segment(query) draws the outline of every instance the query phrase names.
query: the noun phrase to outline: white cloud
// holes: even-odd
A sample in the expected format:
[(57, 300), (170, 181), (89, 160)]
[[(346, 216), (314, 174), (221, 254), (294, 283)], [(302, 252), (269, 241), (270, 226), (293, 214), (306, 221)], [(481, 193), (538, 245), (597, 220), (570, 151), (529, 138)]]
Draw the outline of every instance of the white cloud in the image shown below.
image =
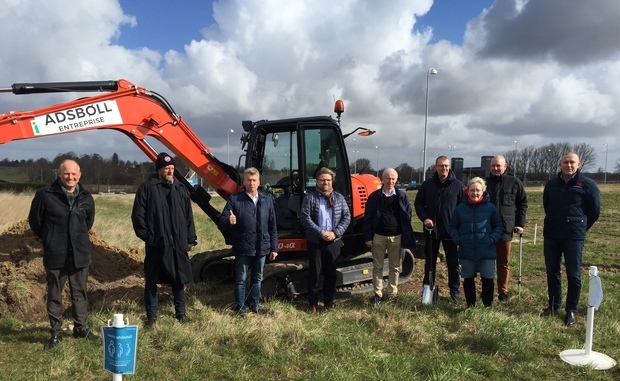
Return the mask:
[[(143, 49), (129, 49), (117, 44), (124, 28), (156, 28), (149, 20), (124, 14), (117, 0), (95, 2), (12, 0), (0, 10), (1, 83), (125, 79), (162, 94), (214, 152), (221, 157), (226, 156), (226, 131), (231, 128), (240, 132), (240, 121), (331, 114), (334, 97), (346, 100), (343, 129), (347, 131), (362, 125), (379, 131), (370, 138), (357, 140), (357, 148), (374, 163), (376, 156), (375, 145), (381, 146), (381, 166), (406, 162), (418, 166), (423, 137), (427, 70), (434, 66), (440, 73), (429, 80), (429, 155), (448, 152), (448, 144), (457, 147), (452, 154), (464, 157), (466, 166), (478, 166), (480, 156), (512, 150), (516, 139), (521, 147), (568, 140), (572, 143), (585, 142), (599, 149), (607, 141), (612, 163), (620, 154), (620, 148), (615, 148), (620, 94), (615, 84), (620, 78), (618, 27), (619, 6), (615, 0), (600, 1), (596, 7), (576, 2), (499, 1), (468, 23), (463, 46), (444, 41), (431, 44), (432, 30), (412, 34), (416, 19), (434, 6), (431, 1), (410, 1), (368, 2), (363, 0), (295, 2), (281, 0), (251, 1), (222, 1), (213, 3), (214, 24), (202, 26), (203, 40), (183, 41), (184, 49), (159, 51), (155, 41), (145, 41)], [(125, 138), (106, 131), (3, 144), (1, 158), (52, 156), (59, 152), (98, 153), (107, 158), (115, 151), (123, 158), (142, 160), (144, 156)], [(0, 112), (29, 109), (77, 98), (80, 94), (16, 96), (0, 93)]]

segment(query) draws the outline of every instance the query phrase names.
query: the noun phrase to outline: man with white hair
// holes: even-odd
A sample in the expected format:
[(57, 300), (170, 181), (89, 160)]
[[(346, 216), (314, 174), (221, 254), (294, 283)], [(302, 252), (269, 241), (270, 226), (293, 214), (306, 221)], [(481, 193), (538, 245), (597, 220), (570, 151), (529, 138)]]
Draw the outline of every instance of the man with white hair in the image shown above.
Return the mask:
[(411, 222), (412, 211), (410, 203), (405, 193), (396, 188), (398, 173), (392, 168), (387, 168), (382, 175), (382, 188), (375, 191), (370, 195), (367, 201), (364, 219), (364, 239), (367, 246), (371, 249), (373, 256), (373, 282), (374, 296), (371, 302), (374, 307), (383, 300), (383, 274), (384, 260), (387, 252), (389, 268), (387, 294), (384, 300), (389, 300), (397, 296), (400, 268), (401, 248), (411, 248), (415, 246), (415, 240)]
[(73, 160), (65, 160), (59, 166), (58, 177), (52, 184), (37, 191), (33, 200), (29, 214), (29, 222), (31, 229), (43, 244), (43, 263), (46, 271), (47, 293), (47, 311), (51, 328), (51, 337), (44, 347), (45, 350), (54, 349), (62, 340), (63, 335), (62, 322), (62, 294), (65, 283), (69, 281), (73, 317), (74, 321), (73, 337), (91, 340), (99, 340), (99, 336), (92, 333), (87, 326), (88, 315), (87, 282), (91, 257), (91, 244), (89, 234), (94, 222), (95, 208), (93, 197), (80, 183), (81, 171), (77, 162)]

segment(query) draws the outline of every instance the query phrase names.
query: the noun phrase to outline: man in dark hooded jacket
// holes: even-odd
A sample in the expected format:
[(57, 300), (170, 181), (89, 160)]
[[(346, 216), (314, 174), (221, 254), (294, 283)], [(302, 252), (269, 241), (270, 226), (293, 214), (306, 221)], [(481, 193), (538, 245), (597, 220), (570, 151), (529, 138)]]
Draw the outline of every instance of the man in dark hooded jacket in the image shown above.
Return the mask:
[(95, 210), (93, 196), (82, 187), (79, 181), (81, 174), (79, 165), (74, 160), (65, 160), (60, 165), (57, 179), (49, 186), (44, 187), (35, 194), (29, 214), (29, 223), (32, 230), (43, 242), (43, 263), (46, 271), (47, 291), (47, 311), (51, 327), (51, 337), (43, 348), (47, 350), (56, 347), (62, 340), (62, 292), (67, 279), (69, 280), (74, 325), (73, 336), (97, 341), (100, 337), (92, 333), (87, 327), (88, 310), (87, 293), (87, 283), (89, 266), (91, 262), (91, 246), (89, 232), (94, 222)]
[(157, 290), (158, 284), (170, 284), (172, 288), (176, 319), (182, 323), (188, 323), (189, 319), (186, 314), (185, 303), (184, 285), (192, 282), (193, 278), (188, 253), (196, 243), (196, 236), (191, 203), (187, 190), (179, 183), (174, 181), (174, 174), (175, 164), (173, 158), (166, 153), (160, 153), (156, 160), (156, 168), (157, 174), (152, 175), (148, 180), (139, 187), (134, 202), (132, 214), (132, 221), (134, 230), (137, 236), (145, 242), (145, 290), (144, 299), (147, 318), (146, 326), (151, 327), (157, 320), (158, 305)]
[[(425, 269), (424, 284), (429, 284), (428, 274), (431, 270), (435, 273), (436, 264), (440, 243), (442, 244), (445, 252), (448, 272), (448, 280), (451, 297), (455, 303), (460, 302), (460, 272), (457, 253), (457, 247), (451, 239), (448, 229), (452, 215), (456, 207), (464, 198), (463, 190), (465, 186), (462, 181), (458, 180), (450, 167), (450, 160), (445, 156), (440, 156), (436, 159), (435, 170), (433, 177), (423, 182), (415, 198), (414, 205), (417, 216), (423, 222), (425, 229), (425, 246), (432, 245), (432, 256), (425, 261)], [(431, 234), (427, 229), (433, 230)]]

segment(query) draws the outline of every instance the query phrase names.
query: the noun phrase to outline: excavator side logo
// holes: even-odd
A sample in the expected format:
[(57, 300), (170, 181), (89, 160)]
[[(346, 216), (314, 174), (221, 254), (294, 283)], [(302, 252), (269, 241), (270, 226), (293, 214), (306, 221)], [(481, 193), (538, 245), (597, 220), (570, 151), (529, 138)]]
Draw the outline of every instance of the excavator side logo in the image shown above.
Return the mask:
[(31, 122), (34, 135), (45, 135), (62, 133), (74, 130), (110, 125), (123, 124), (122, 118), (116, 101), (110, 100), (91, 104), (42, 115), (34, 118)]

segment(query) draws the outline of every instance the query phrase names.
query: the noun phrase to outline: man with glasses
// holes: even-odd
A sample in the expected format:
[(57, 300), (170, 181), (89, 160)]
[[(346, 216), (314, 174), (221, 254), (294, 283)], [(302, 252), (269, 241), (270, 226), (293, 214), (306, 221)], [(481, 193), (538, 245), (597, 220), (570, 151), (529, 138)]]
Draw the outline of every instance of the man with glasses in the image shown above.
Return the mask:
[(332, 185), (336, 174), (326, 166), (318, 170), (316, 174), (317, 185), (316, 190), (307, 194), (303, 201), (301, 209), (300, 222), (304, 229), (307, 241), (309, 264), (308, 287), (309, 312), (313, 314), (317, 312), (319, 297), (319, 282), (321, 271), (324, 276), (323, 294), (324, 308), (329, 309), (333, 307), (336, 288), (336, 266), (342, 243), (341, 239), (351, 221), (350, 212), (344, 196), (333, 190)]
[(433, 249), (430, 258), (426, 258), (423, 284), (429, 284), (429, 273), (435, 271), (440, 242), (444, 248), (448, 273), (448, 280), (451, 298), (456, 303), (460, 303), (460, 272), (457, 253), (457, 247), (451, 239), (448, 230), (451, 218), (456, 207), (464, 198), (464, 183), (458, 179), (450, 168), (450, 159), (445, 156), (440, 156), (436, 159), (434, 176), (423, 182), (415, 198), (414, 205), (417, 215), (424, 225), (425, 229), (425, 244)]

